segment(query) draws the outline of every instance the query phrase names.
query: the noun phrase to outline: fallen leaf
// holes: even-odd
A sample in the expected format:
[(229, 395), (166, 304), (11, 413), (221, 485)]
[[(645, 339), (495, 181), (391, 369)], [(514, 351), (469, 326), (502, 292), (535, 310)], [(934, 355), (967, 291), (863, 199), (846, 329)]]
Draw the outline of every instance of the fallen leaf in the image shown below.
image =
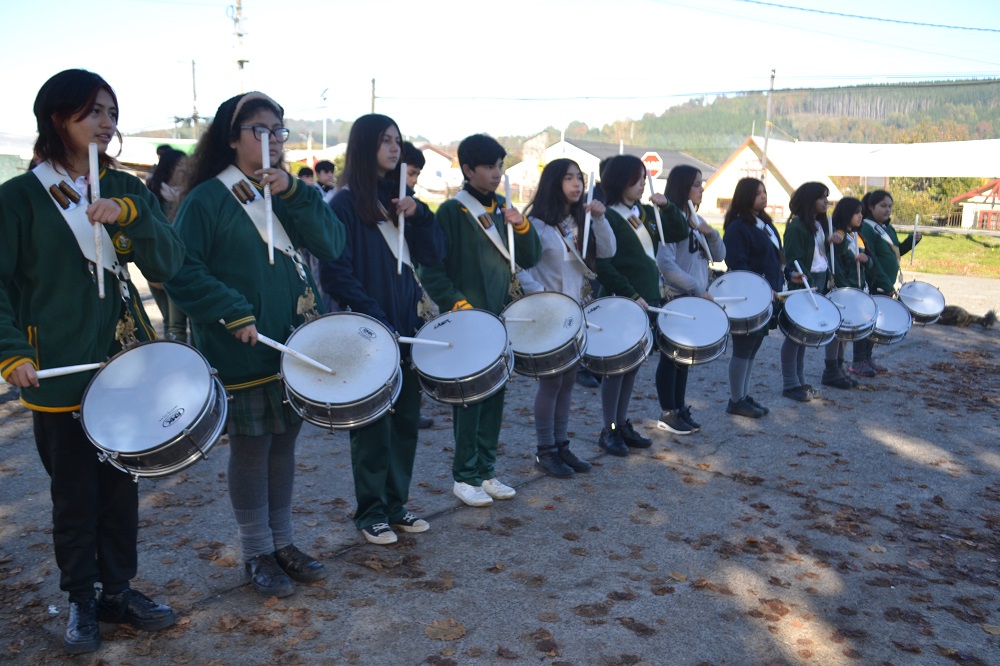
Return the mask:
[(869, 550), (875, 553), (884, 553), (888, 551), (883, 547), (877, 544), (876, 544), (869, 546)]
[(673, 580), (677, 582), (687, 582), (687, 576), (682, 574), (678, 572), (671, 572), (668, 577)]
[(1000, 626), (986, 625), (982, 625), (984, 630), (989, 634), (994, 635), (1000, 635)]
[(503, 658), (508, 659), (514, 660), (519, 658), (519, 655), (513, 651), (498, 645), (497, 651), (497, 655)]
[(424, 633), (429, 638), (435, 640), (450, 641), (457, 640), (465, 635), (466, 631), (464, 626), (457, 621), (451, 618), (446, 618), (442, 620), (434, 620), (429, 626), (425, 627)]

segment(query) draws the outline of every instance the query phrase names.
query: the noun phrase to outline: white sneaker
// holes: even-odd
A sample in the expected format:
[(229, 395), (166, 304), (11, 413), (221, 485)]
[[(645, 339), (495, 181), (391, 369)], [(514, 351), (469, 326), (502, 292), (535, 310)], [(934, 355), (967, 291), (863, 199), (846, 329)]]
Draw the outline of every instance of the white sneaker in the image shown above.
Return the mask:
[(502, 500), (513, 498), (516, 494), (515, 489), (506, 485), (494, 478), (482, 481), (482, 488), (485, 493), (494, 499)]
[(484, 491), (483, 487), (475, 486), (462, 482), (454, 482), (453, 494), (467, 505), (477, 507), (487, 506), (493, 503), (493, 499)]

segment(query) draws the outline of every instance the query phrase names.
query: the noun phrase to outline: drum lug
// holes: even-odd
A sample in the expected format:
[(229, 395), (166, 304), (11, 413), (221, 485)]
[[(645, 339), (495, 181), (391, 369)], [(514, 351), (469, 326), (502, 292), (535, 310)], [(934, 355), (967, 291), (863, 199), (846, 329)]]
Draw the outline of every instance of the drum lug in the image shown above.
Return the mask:
[(72, 417), (74, 420), (78, 420), (82, 417), (81, 416), (80, 412), (75, 411), (73, 412), (72, 413)]
[(97, 454), (98, 461), (102, 463), (107, 463), (109, 460), (109, 455), (105, 452), (101, 452)]

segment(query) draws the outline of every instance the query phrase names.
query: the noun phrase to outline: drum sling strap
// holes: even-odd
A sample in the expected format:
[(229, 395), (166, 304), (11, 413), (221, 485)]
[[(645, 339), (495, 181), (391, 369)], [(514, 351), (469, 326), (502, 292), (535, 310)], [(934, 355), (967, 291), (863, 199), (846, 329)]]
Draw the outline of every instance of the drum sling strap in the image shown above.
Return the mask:
[[(390, 215), (382, 203), (378, 201), (378, 208), (383, 219), (377, 221), (377, 228), (388, 246), (393, 258), (399, 260), (398, 249), (400, 245), (400, 228), (394, 224)], [(402, 263), (408, 267), (419, 289), (421, 296), (417, 306), (417, 314), (420, 319), (426, 322), (434, 316), (432, 303), (426, 293), (413, 266), (407, 242), (404, 235), (402, 246)]]
[[(474, 226), (482, 231), (490, 242), (500, 253), (509, 264), (510, 254), (500, 235), (499, 224), (504, 221), (498, 204), (497, 212), (491, 214), (486, 211), (485, 207), (468, 192), (463, 189), (456, 194), (455, 198), (465, 209)], [(511, 272), (510, 296), (515, 300), (524, 295), (519, 281), (516, 275), (517, 271), (523, 270), (515, 262), (515, 270)]]
[[(869, 219), (864, 219), (863, 223), (867, 225), (890, 247), (894, 254), (897, 261), (897, 267), (900, 263), (901, 254), (899, 248), (893, 241), (883, 226)], [(901, 269), (897, 269), (897, 274), (894, 278), (894, 283), (897, 279), (902, 283), (902, 276)]]
[(596, 278), (596, 274), (587, 265), (576, 246), (577, 244), (577, 235), (574, 231), (574, 227), (570, 225), (571, 217), (568, 217), (562, 221), (558, 223), (557, 227), (560, 232), (561, 238), (567, 249), (575, 259), (585, 279), (581, 291), (580, 296), (581, 302), (585, 304), (592, 300), (592, 289), (590, 281)]

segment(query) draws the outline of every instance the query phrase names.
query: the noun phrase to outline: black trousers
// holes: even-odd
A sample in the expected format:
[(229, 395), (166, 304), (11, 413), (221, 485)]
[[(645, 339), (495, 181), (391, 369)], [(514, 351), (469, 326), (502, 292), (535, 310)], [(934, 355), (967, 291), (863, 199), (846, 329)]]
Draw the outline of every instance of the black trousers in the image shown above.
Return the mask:
[(115, 594), (127, 588), (137, 569), (138, 497), (137, 485), (129, 475), (97, 459), (98, 451), (87, 438), (79, 421), (70, 413), (47, 413), (34, 411), (33, 421), (36, 444), (42, 462), (51, 479), (50, 490), (53, 506), (53, 538), (56, 561), (61, 573), (60, 588), (69, 594), (71, 600), (84, 600), (93, 596), (96, 583), (100, 582), (107, 594)]

